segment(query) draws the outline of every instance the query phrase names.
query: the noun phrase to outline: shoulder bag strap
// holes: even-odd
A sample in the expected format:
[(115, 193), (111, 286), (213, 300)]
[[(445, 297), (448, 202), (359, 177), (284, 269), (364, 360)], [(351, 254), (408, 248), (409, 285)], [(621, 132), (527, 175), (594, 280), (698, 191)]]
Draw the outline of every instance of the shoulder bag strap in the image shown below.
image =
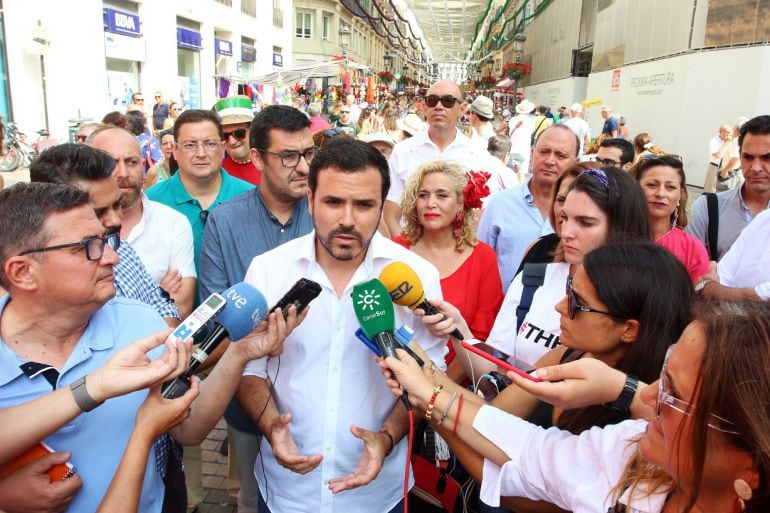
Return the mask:
[(522, 277), (523, 288), (519, 304), (516, 311), (517, 319), (516, 334), (518, 332), (531, 306), (534, 295), (537, 289), (543, 285), (547, 263), (528, 263), (524, 265)]
[(717, 246), (719, 226), (719, 210), (717, 197), (715, 193), (704, 193), (706, 197), (708, 218), (707, 243), (710, 260), (714, 261), (718, 260), (718, 246)]

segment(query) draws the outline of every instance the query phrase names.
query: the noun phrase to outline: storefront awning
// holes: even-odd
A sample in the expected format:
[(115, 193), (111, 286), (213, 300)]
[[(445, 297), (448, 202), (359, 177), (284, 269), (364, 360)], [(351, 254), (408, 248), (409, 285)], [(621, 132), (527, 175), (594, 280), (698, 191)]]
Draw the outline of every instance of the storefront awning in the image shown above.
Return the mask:
[(505, 78), (496, 84), (495, 88), (509, 89), (513, 86), (515, 81), (513, 79)]
[(195, 31), (178, 27), (177, 30), (177, 46), (180, 48), (198, 51), (202, 49), (202, 38), (200, 33)]

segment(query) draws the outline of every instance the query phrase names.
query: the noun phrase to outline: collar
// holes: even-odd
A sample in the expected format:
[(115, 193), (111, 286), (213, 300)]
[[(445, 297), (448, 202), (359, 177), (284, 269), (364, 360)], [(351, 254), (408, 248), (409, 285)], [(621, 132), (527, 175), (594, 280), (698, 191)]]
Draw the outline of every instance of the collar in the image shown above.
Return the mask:
[[(179, 172), (178, 172), (165, 181), (170, 183), (169, 184), (170, 191), (173, 199), (176, 204), (180, 204), (197, 202), (197, 199), (191, 196), (182, 183)], [(219, 191), (212, 205), (219, 205), (222, 201), (221, 196), (229, 190), (230, 180), (230, 176), (224, 169), (220, 167), (219, 171), (222, 179)]]
[[(656, 513), (662, 511), (668, 496), (665, 486), (655, 490), (650, 490), (649, 484), (645, 482), (641, 482), (634, 490), (632, 495), (631, 488), (626, 489), (617, 502), (627, 507), (627, 513)], [(630, 501), (631, 507), (628, 506)]]
[(533, 203), (533, 195), (531, 192), (530, 185), (532, 180), (531, 176), (521, 188), (521, 196), (530, 207)]
[[(468, 147), (469, 145), (470, 139), (457, 129), (455, 139), (440, 153), (444, 153), (454, 146)], [(431, 146), (437, 150), (440, 148), (429, 138), (429, 127), (423, 131), (414, 136), (420, 143), (420, 145), (427, 145)]]
[[(390, 260), (392, 256), (388, 254), (388, 246), (391, 241), (387, 239), (376, 231), (367, 249), (363, 262), (356, 271), (363, 270), (366, 276), (371, 275), (375, 260), (384, 259)], [(314, 229), (307, 235), (301, 238), (298, 250), (295, 254), (294, 261), (298, 262), (302, 261), (306, 262), (308, 272), (312, 274), (315, 270), (322, 271), (317, 261), (315, 247), (316, 233)]]
[[(741, 206), (744, 212), (750, 213), (750, 209), (745, 203), (743, 198), (743, 194), (745, 183), (740, 186), (742, 187), (736, 188), (731, 190), (738, 196), (740, 206)], [(768, 200), (767, 208), (770, 209), (770, 200)]]

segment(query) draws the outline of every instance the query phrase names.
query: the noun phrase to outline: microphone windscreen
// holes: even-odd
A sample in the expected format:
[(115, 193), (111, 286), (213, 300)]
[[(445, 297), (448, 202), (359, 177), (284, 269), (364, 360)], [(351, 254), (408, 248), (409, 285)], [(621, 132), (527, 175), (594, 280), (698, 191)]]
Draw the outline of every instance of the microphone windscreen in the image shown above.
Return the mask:
[(395, 320), (395, 311), (387, 290), (379, 280), (373, 279), (354, 286), (351, 295), (355, 314), (363, 332), (370, 340), (374, 340), (375, 336), (381, 332), (394, 330)]
[(215, 321), (228, 331), (228, 338), (232, 341), (236, 341), (251, 333), (267, 313), (267, 303), (263, 294), (251, 285), (241, 282), (231, 287), (222, 293), (227, 301), (226, 305)]
[(379, 275), (379, 279), (386, 287), (394, 303), (413, 309), (419, 306), (425, 299), (424, 289), (420, 279), (414, 270), (405, 263), (398, 261), (394, 261), (384, 267)]

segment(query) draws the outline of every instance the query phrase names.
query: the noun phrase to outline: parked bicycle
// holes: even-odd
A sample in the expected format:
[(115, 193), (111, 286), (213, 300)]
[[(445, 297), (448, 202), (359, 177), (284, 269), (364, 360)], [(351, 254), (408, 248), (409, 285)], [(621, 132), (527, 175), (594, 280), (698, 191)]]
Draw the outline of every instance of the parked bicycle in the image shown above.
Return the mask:
[(45, 129), (35, 132), (39, 135), (39, 139), (31, 144), (26, 142), (26, 135), (20, 132), (16, 123), (10, 122), (7, 125), (7, 131), (4, 144), (3, 153), (0, 157), (0, 172), (11, 172), (22, 166), (28, 167), (31, 162), (39, 155), (39, 153), (49, 147), (59, 144), (59, 140), (49, 139), (49, 132)]

